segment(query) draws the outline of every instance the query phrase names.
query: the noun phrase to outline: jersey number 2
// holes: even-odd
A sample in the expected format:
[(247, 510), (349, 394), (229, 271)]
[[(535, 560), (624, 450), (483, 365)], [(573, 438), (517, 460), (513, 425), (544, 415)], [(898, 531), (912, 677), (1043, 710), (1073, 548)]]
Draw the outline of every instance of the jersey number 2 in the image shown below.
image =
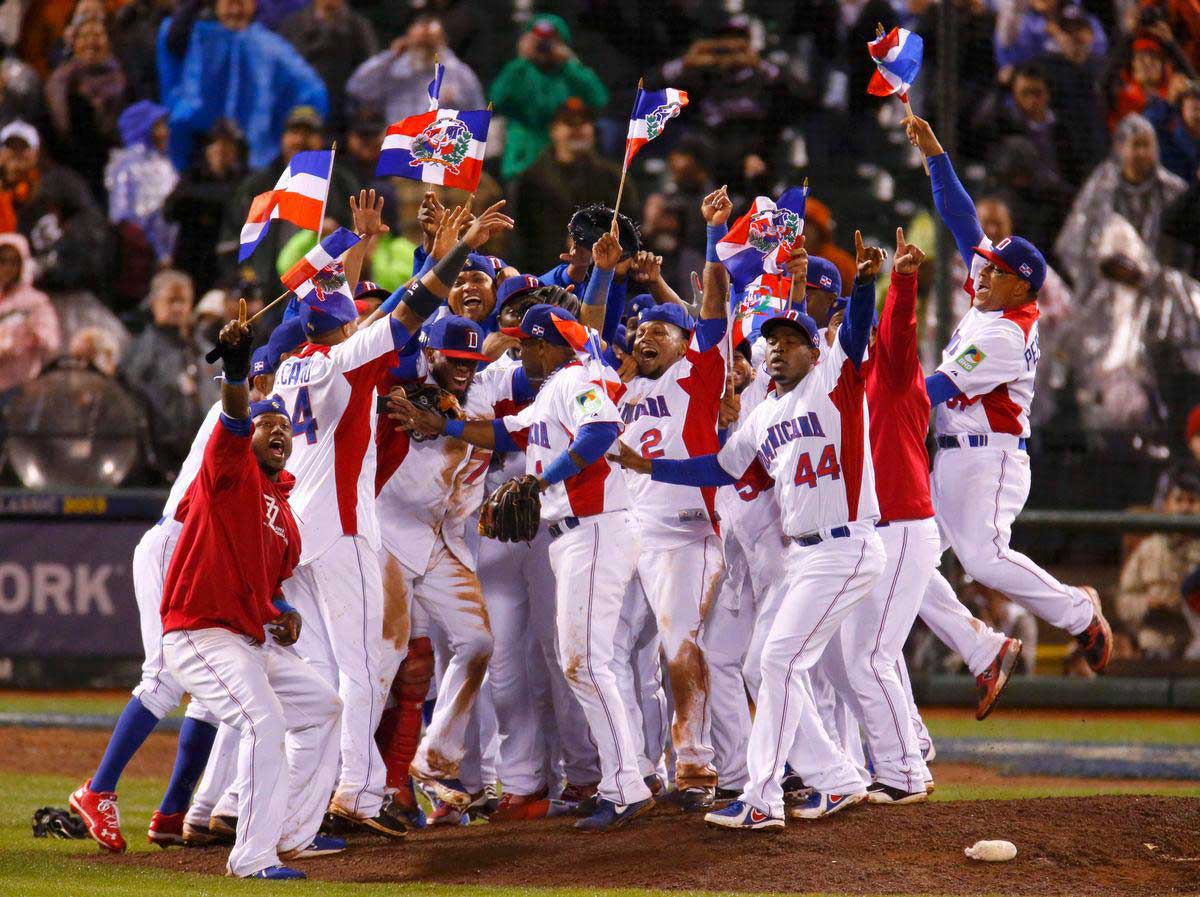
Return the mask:
[(305, 386), (299, 389), (292, 415), (292, 424), (293, 436), (304, 434), (307, 444), (314, 444), (317, 440), (318, 424), (312, 412), (309, 391), (309, 387)]
[(818, 477), (827, 476), (835, 480), (840, 478), (840, 466), (837, 459), (834, 444), (824, 446), (815, 470), (812, 465), (809, 453), (801, 454), (798, 460), (794, 481), (795, 485), (805, 485), (811, 488), (816, 486)]
[(662, 434), (660, 430), (656, 428), (646, 431), (641, 438), (640, 443), (641, 454), (643, 458), (652, 459), (664, 457), (665, 452), (657, 448), (662, 439)]

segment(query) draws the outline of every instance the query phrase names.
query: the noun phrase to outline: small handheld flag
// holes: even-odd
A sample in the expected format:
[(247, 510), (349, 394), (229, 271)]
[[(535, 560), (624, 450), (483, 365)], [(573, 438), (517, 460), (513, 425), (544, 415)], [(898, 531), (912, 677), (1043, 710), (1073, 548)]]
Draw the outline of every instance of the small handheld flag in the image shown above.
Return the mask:
[(919, 35), (902, 28), (894, 28), (884, 35), (882, 26), (877, 26), (877, 39), (868, 43), (868, 50), (877, 68), (868, 85), (868, 93), (877, 96), (897, 95), (903, 103), (908, 104), (907, 94), (921, 67), (923, 56), (923, 40)]
[(429, 111), (433, 111), (439, 109), (439, 99), (441, 86), (445, 70), (445, 66), (440, 63), (435, 61), (434, 68), (434, 76), (428, 86), (429, 106)]
[(623, 167), (627, 169), (635, 155), (648, 142), (659, 136), (664, 130), (668, 121), (678, 116), (684, 107), (688, 105), (688, 95), (686, 91), (670, 88), (657, 91), (645, 91), (639, 86), (629, 124)]
[(338, 229), (319, 243), (281, 277), (281, 281), (286, 288), (299, 294), (303, 285), (317, 276), (319, 272), (339, 259), (345, 252), (358, 243), (360, 238), (354, 233), (344, 227)]
[(736, 221), (725, 236), (716, 244), (717, 255), (728, 270), (735, 289), (741, 291), (762, 274), (785, 274), (787, 261), (803, 233), (807, 187), (793, 187), (784, 192), (777, 203), (766, 197), (757, 197), (748, 212)]
[(491, 111), (462, 111), (439, 108), (395, 122), (387, 129), (375, 176), (398, 176), (473, 192), (477, 189), (483, 169), (483, 160), (491, 117)]
[(246, 260), (267, 234), (271, 221), (278, 219), (288, 221), (304, 229), (320, 232), (331, 178), (333, 150), (297, 152), (292, 158), (272, 190), (257, 195), (252, 202), (240, 235), (239, 262)]

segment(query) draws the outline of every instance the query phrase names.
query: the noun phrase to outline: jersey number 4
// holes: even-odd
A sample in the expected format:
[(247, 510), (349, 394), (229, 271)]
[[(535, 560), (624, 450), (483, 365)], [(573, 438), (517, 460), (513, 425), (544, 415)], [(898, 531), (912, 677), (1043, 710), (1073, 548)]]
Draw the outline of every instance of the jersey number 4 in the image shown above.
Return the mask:
[(812, 465), (809, 453), (801, 454), (798, 460), (794, 481), (795, 485), (805, 485), (811, 488), (816, 486), (818, 477), (827, 476), (835, 480), (840, 479), (840, 466), (838, 462), (834, 445), (828, 444), (822, 451), (815, 470)]
[(292, 415), (292, 424), (293, 436), (304, 434), (307, 444), (314, 444), (317, 440), (318, 424), (312, 412), (309, 391), (309, 387), (305, 386), (299, 389)]

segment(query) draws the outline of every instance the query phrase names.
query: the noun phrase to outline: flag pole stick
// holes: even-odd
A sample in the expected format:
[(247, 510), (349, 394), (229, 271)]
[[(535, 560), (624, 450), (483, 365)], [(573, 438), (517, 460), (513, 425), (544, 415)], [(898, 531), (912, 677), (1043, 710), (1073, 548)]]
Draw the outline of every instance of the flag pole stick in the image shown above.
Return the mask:
[[(618, 219), (619, 210), (627, 175), (629, 161), (627, 150), (626, 157), (623, 163), (621, 176), (617, 196), (614, 205), (614, 213), (612, 227), (615, 227)], [(636, 111), (640, 97), (643, 91), (644, 79), (639, 77), (635, 98), (634, 111)]]
[[(804, 294), (806, 291), (806, 284), (800, 282), (798, 287), (798, 278), (792, 277), (789, 289), (788, 302), (788, 311), (794, 310), (797, 302), (799, 292), (799, 300), (803, 301)], [(806, 199), (808, 194), (808, 178), (806, 177), (802, 184)]]

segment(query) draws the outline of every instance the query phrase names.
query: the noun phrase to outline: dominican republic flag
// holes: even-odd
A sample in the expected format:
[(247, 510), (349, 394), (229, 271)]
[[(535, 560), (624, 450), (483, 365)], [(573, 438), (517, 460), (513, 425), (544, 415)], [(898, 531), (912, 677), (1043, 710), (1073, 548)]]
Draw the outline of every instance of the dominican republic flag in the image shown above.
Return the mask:
[(285, 288), (300, 295), (310, 292), (313, 287), (305, 288), (305, 284), (317, 277), (318, 273), (335, 262), (361, 239), (357, 235), (344, 227), (340, 227), (311, 250), (282, 276), (281, 280)]
[(634, 109), (629, 124), (623, 167), (627, 169), (637, 152), (648, 142), (661, 134), (669, 120), (678, 116), (683, 108), (689, 104), (687, 91), (670, 88), (658, 91), (645, 91), (639, 87), (636, 97)]
[(767, 197), (757, 197), (748, 212), (737, 220), (716, 246), (718, 257), (729, 271), (735, 290), (744, 292), (750, 284), (764, 274), (778, 275), (786, 272), (785, 263), (803, 232), (807, 187), (790, 188), (783, 193), (777, 204)]
[(433, 80), (428, 84), (429, 107), (429, 111), (433, 111), (439, 109), (439, 104), (440, 90), (445, 70), (445, 66), (439, 63), (435, 63), (435, 70)]
[(734, 312), (733, 335), (733, 346), (738, 345), (742, 339), (756, 335), (763, 319), (774, 311), (786, 308), (789, 300), (792, 279), (784, 274), (764, 274), (747, 287)]
[(266, 235), (272, 219), (284, 219), (304, 229), (319, 232), (330, 183), (333, 158), (331, 150), (297, 152), (292, 158), (272, 190), (257, 195), (252, 202), (240, 235), (239, 262), (245, 261)]
[(898, 95), (903, 102), (907, 102), (907, 94), (920, 69), (923, 57), (923, 40), (919, 35), (902, 28), (893, 28), (890, 32), (869, 43), (868, 50), (877, 67), (868, 85), (868, 93), (877, 96)]
[(483, 161), (491, 115), (488, 111), (459, 111), (451, 109), (435, 109), (425, 113), (408, 117), (388, 127), (376, 171), (376, 176), (398, 176), (473, 192), (477, 189), (483, 169)]

